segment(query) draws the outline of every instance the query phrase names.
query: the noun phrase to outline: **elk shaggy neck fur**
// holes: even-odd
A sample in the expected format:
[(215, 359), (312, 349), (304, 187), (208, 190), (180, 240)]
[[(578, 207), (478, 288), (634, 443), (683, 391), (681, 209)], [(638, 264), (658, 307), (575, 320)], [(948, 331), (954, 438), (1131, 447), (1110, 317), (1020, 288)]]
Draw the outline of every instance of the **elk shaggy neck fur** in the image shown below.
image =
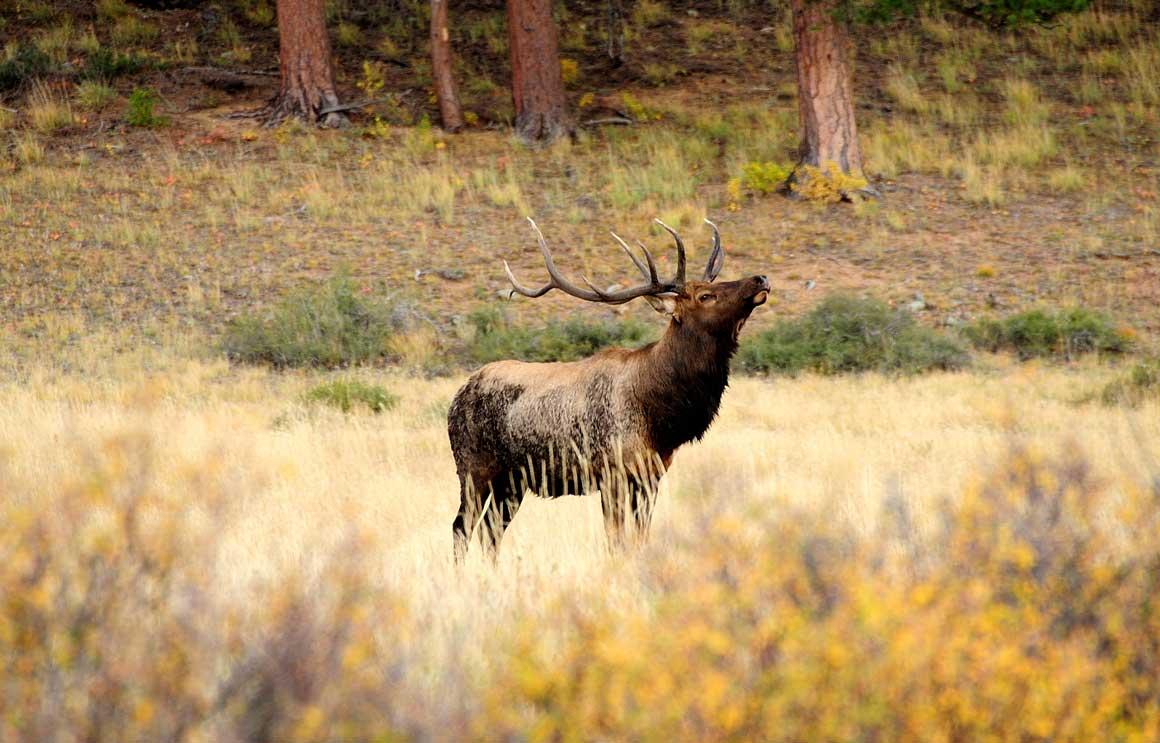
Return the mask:
[(663, 339), (642, 349), (637, 397), (643, 419), (647, 422), (649, 442), (667, 467), (677, 447), (701, 438), (710, 426), (718, 411), (723, 394), (728, 384), (730, 360), (738, 345), (732, 337), (723, 338), (671, 321)]

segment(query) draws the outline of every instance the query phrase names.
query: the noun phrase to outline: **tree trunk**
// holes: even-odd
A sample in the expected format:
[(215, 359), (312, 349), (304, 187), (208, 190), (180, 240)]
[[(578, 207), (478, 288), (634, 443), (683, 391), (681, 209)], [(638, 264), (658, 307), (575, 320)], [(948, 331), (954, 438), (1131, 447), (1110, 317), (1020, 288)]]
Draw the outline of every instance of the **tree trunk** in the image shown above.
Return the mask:
[(335, 89), (331, 61), (330, 45), (325, 24), (325, 0), (277, 0), (276, 8), (279, 33), (281, 86), (278, 94), (268, 106), (267, 115), (271, 123), (290, 117), (299, 117), (311, 122), (318, 121), (327, 126), (342, 126), (348, 122), (340, 112), (322, 113), (325, 109), (338, 106), (339, 102)]
[(624, 15), (623, 0), (606, 0), (608, 32), (608, 54), (613, 66), (618, 67), (623, 63), (624, 47)]
[(507, 11), (511, 57), (513, 98), (516, 112), (515, 126), (516, 134), (527, 144), (544, 144), (574, 132), (574, 124), (568, 111), (563, 86), (558, 52), (556, 27), (552, 18), (550, 0), (507, 0)]
[(837, 0), (792, 0), (798, 88), (799, 122), (801, 137), (798, 168), (807, 165), (826, 170), (832, 162), (843, 174), (863, 179), (863, 166), (855, 122), (850, 69), (848, 63), (849, 41), (844, 24), (833, 16)]
[(449, 0), (431, 0), (431, 25), (430, 29), (431, 41), (432, 67), (436, 94), (440, 109), (443, 128), (451, 133), (461, 129), (464, 124), (452, 67), (452, 58), (449, 33), (447, 22)]

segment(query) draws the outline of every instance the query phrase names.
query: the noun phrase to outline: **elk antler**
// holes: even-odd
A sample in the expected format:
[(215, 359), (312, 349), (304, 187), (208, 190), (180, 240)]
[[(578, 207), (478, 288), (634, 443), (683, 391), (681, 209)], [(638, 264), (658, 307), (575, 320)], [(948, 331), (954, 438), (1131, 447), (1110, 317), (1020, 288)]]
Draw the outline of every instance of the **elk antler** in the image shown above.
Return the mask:
[(706, 218), (704, 221), (712, 228), (713, 234), (713, 244), (711, 254), (703, 275), (703, 280), (707, 282), (712, 282), (716, 279), (723, 267), (724, 261), (724, 255), (719, 232), (717, 226), (712, 222)]
[(612, 234), (648, 281), (648, 283), (617, 291), (604, 291), (597, 288), (585, 277), (581, 277), (588, 289), (575, 285), (559, 273), (545, 239), (535, 222), (529, 216), (528, 220), (535, 231), (550, 279), (548, 283), (537, 289), (530, 289), (520, 284), (514, 276), (508, 263), (504, 260), (504, 268), (515, 292), (531, 298), (538, 298), (553, 289), (559, 289), (572, 296), (589, 301), (613, 304), (622, 304), (638, 297), (680, 293), (683, 286), (685, 258), (683, 244), (671, 229), (664, 227), (676, 238), (678, 249), (678, 275), (672, 280), (664, 283), (658, 279), (655, 263), (647, 248), (641, 245), (647, 264), (642, 264), (620, 237)]

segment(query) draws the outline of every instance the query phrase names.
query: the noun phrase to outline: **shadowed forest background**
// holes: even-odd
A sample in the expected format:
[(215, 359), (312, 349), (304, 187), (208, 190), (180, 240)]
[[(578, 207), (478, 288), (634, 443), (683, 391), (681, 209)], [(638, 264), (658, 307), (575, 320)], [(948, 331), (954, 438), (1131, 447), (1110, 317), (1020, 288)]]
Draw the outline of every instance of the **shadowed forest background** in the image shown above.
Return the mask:
[[(793, 10), (788, 2), (582, 2), (551, 5), (558, 50), (558, 118), (529, 135), (514, 104), (508, 10), (500, 1), (446, 4), (449, 58), (462, 121), (444, 129), (428, 1), (321, 4), (333, 95), (301, 119), (285, 103), (277, 7), (266, 0), (76, 3), (0, 0), (0, 740), (658, 739), (1151, 741), (1160, 738), (1160, 360), (1160, 14), (1155, 2), (847, 3), (833, 19), (847, 35), (852, 106), (863, 165), (804, 170)], [(512, 299), (501, 261), (531, 285), (546, 275), (527, 216), (541, 227), (562, 270), (604, 286), (631, 280), (631, 267), (607, 231), (647, 242), (666, 273), (674, 258), (654, 216), (683, 233), (696, 266), (708, 255), (710, 218), (725, 238), (725, 279), (767, 273), (775, 290), (744, 331), (720, 417), (704, 440), (680, 450), (664, 482), (649, 546), (609, 555), (595, 498), (528, 499), (497, 564), (450, 562), (457, 485), (446, 436), (446, 408), (467, 372), (493, 359), (575, 360), (609, 345), (639, 346), (660, 335), (664, 322), (646, 306), (591, 307), (559, 294)]]

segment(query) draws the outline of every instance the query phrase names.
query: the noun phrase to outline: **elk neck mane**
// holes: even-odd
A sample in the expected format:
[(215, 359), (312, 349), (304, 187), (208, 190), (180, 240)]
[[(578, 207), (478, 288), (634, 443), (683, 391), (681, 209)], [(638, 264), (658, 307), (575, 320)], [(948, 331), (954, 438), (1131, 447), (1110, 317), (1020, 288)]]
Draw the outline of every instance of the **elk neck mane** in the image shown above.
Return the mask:
[(640, 369), (635, 394), (647, 422), (651, 441), (656, 451), (666, 460), (680, 445), (701, 438), (714, 420), (728, 381), (730, 360), (738, 345), (730, 333), (718, 335), (672, 320), (662, 339), (639, 350)]

